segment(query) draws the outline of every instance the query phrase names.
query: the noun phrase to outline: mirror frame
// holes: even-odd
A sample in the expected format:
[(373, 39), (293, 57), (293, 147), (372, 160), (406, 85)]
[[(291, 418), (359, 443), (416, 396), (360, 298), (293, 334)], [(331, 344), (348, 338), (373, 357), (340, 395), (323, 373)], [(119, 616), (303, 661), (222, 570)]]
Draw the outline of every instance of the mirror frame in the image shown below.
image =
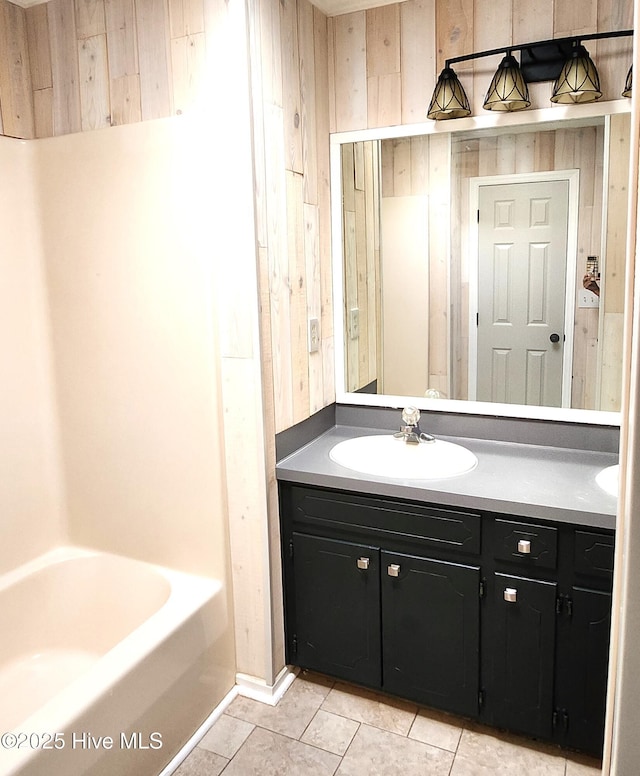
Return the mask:
[(447, 399), (430, 399), (423, 397), (349, 392), (345, 390), (344, 298), (343, 279), (343, 231), (341, 145), (348, 143), (409, 137), (445, 133), (449, 135), (476, 130), (499, 130), (527, 125), (544, 124), (550, 129), (564, 121), (601, 118), (616, 114), (631, 112), (630, 99), (623, 99), (598, 103), (578, 104), (505, 114), (469, 117), (456, 120), (392, 126), (380, 128), (331, 133), (330, 140), (331, 240), (334, 320), (334, 343), (336, 403), (389, 408), (399, 408), (412, 404), (422, 410), (451, 413), (566, 422), (620, 427), (620, 412), (522, 405)]

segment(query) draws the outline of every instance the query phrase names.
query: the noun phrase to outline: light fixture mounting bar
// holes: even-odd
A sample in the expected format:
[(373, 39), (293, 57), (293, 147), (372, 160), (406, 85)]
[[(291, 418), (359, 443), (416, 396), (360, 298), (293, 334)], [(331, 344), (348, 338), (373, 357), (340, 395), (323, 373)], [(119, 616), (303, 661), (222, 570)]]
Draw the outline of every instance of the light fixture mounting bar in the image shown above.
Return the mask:
[(525, 50), (532, 51), (538, 47), (558, 45), (578, 45), (581, 41), (633, 36), (634, 30), (623, 30), (579, 35), (542, 41), (538, 41), (514, 45), (509, 45), (494, 49), (450, 58), (445, 61), (445, 67), (449, 67), (453, 64), (480, 58), (502, 54), (510, 54), (515, 51), (521, 51)]

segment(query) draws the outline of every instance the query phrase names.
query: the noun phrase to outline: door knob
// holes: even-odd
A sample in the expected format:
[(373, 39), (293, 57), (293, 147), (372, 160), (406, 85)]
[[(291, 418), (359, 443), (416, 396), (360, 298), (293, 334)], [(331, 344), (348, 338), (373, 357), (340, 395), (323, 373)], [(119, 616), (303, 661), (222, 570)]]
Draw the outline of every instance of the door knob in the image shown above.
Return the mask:
[(400, 565), (396, 564), (390, 564), (388, 567), (388, 575), (392, 577), (398, 577), (400, 572)]
[(559, 342), (560, 338), (559, 334), (555, 333), (552, 333), (549, 338), (550, 342), (555, 344)]
[(531, 554), (531, 544), (530, 540), (519, 539), (517, 547), (517, 551), (522, 554)]
[(357, 561), (357, 568), (359, 569), (366, 570), (369, 568), (370, 560), (368, 557), (360, 557)]
[(505, 602), (517, 602), (517, 590), (513, 588), (505, 588), (503, 595)]

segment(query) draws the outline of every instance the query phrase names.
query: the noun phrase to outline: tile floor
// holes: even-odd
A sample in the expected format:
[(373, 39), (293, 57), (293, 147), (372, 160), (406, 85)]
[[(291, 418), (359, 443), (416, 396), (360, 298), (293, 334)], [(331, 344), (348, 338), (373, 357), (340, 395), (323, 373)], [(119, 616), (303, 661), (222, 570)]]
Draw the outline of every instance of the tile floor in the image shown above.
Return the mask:
[(497, 732), (473, 723), (310, 673), (303, 672), (297, 677), (279, 703), (274, 707), (239, 696), (231, 704), (177, 770), (173, 776), (363, 776), (386, 776), (393, 774), (414, 776), (600, 776), (600, 762), (511, 735)]

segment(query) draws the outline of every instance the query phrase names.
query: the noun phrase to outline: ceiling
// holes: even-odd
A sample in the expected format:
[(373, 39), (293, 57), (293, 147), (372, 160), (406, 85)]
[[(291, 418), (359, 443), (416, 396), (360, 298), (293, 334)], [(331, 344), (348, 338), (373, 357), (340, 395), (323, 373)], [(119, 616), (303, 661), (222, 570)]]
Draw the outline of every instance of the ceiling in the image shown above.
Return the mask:
[(312, 0), (313, 4), (328, 16), (333, 16), (380, 6), (396, 3), (399, 0)]
[[(334, 16), (375, 7), (391, 4), (398, 2), (402, 2), (405, 0), (312, 0), (313, 4), (328, 16)], [(25, 8), (42, 3), (48, 0), (9, 0), (14, 4)]]

